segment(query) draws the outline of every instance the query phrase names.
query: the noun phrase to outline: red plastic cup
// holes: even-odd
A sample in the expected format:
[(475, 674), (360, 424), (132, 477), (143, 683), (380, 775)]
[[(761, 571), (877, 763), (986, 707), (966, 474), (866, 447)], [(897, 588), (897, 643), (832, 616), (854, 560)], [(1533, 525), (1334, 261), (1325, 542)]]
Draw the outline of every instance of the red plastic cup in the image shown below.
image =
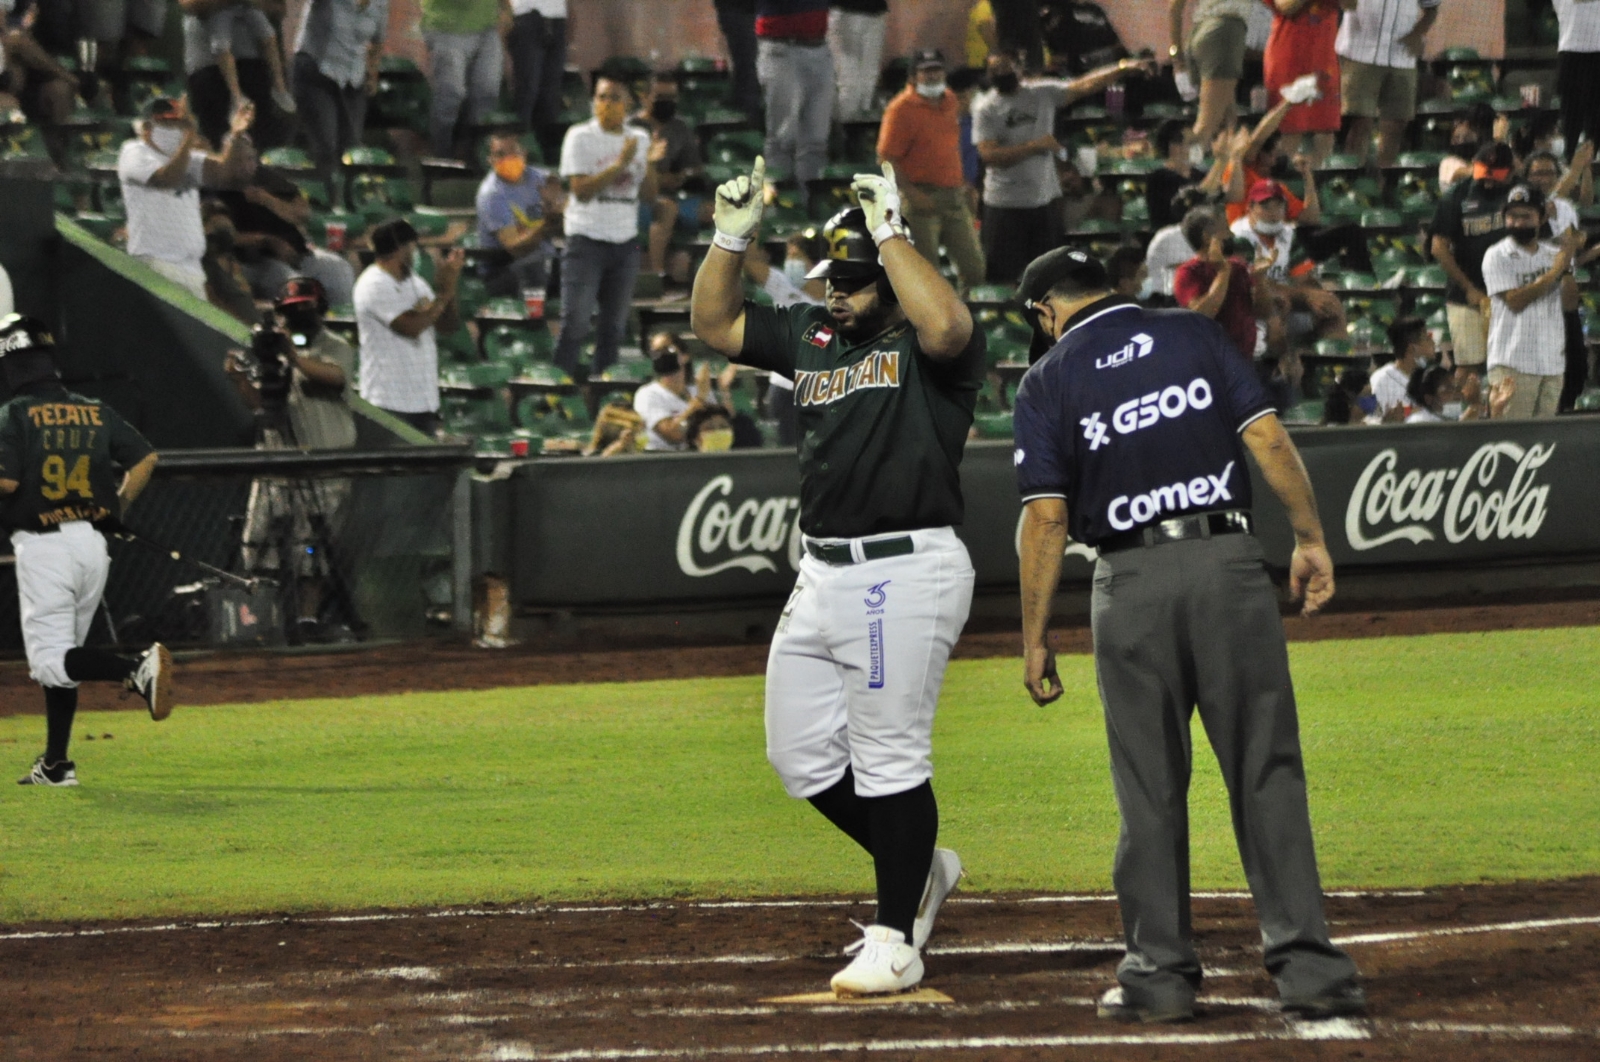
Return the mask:
[(524, 438), (515, 438), (510, 441), (510, 451), (513, 457), (528, 457), (530, 448), (529, 440)]
[(542, 287), (523, 289), (523, 293), (526, 315), (529, 319), (542, 319), (545, 314), (546, 289)]
[(347, 226), (345, 222), (329, 220), (325, 226), (325, 240), (326, 248), (331, 251), (342, 251), (346, 248)]

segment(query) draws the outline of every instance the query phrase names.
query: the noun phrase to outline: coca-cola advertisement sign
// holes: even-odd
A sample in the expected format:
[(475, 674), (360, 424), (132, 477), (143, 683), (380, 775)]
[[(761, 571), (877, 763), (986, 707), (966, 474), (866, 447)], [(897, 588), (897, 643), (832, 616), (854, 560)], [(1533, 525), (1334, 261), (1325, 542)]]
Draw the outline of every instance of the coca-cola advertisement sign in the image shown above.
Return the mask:
[(1540, 532), (1549, 514), (1550, 485), (1539, 481), (1540, 472), (1558, 451), (1555, 443), (1535, 442), (1529, 445), (1505, 440), (1482, 443), (1457, 466), (1407, 467), (1398, 448), (1386, 448), (1372, 457), (1358, 478), (1344, 509), (1344, 531), (1351, 549), (1363, 552), (1401, 540), (1416, 544), (1441, 540), (1450, 543), (1531, 540)]

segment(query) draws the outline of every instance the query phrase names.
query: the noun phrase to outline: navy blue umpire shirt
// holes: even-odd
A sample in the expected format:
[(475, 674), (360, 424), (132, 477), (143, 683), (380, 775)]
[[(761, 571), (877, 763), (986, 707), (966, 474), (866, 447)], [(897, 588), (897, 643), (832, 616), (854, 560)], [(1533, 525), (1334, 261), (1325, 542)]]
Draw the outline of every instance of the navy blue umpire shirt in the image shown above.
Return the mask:
[(1023, 504), (1040, 497), (1066, 499), (1071, 538), (1094, 546), (1115, 535), (1184, 514), (1251, 508), (1250, 478), (1240, 432), (1275, 408), (1251, 366), (1212, 319), (1188, 310), (1147, 310), (1122, 298), (1106, 298), (1074, 314), (1062, 339), (1025, 374), (1017, 393), (1014, 412), (1015, 463)]

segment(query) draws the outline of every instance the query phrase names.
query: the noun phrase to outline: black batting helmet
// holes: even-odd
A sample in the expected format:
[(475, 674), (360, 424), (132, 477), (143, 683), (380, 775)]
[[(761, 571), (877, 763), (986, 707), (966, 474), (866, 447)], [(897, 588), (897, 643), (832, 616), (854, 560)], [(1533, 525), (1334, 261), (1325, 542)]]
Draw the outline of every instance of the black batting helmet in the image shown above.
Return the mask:
[(274, 308), (280, 312), (293, 307), (302, 307), (308, 305), (320, 314), (326, 314), (329, 308), (329, 304), (325, 288), (317, 279), (305, 276), (294, 276), (285, 282), (274, 299)]
[(0, 358), (26, 351), (40, 351), (48, 354), (53, 353), (56, 344), (53, 336), (46, 325), (35, 317), (12, 313), (0, 319)]
[(864, 212), (859, 207), (850, 207), (840, 211), (827, 221), (822, 231), (822, 236), (826, 246), (826, 256), (808, 272), (807, 279), (836, 277), (841, 278), (857, 278), (878, 275), (883, 271), (877, 246), (867, 226)]

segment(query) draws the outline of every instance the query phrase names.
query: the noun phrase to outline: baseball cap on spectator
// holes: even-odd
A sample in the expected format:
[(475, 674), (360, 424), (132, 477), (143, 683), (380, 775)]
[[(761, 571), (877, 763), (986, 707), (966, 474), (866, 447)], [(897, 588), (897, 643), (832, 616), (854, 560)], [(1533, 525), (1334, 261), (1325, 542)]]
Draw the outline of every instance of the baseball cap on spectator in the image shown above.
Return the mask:
[(1287, 191), (1279, 181), (1268, 179), (1263, 179), (1255, 182), (1250, 189), (1247, 196), (1248, 203), (1253, 204), (1278, 199), (1287, 202)]
[(394, 218), (380, 224), (372, 230), (370, 239), (374, 252), (380, 256), (391, 254), (403, 246), (418, 241), (418, 234), (411, 224), (403, 218)]
[(148, 101), (143, 108), (143, 117), (153, 120), (164, 120), (175, 121), (185, 119), (188, 115), (187, 105), (182, 97), (157, 96)]
[(1508, 193), (1505, 205), (1506, 209), (1519, 205), (1541, 210), (1546, 206), (1546, 199), (1544, 195), (1539, 189), (1527, 184), (1519, 184)]
[(1482, 147), (1474, 157), (1473, 176), (1475, 180), (1495, 180), (1503, 183), (1509, 179), (1515, 164), (1515, 159), (1510, 146), (1498, 140)]
[(913, 54), (911, 66), (914, 71), (933, 67), (944, 68), (946, 65), (944, 57), (941, 51), (937, 49), (922, 49)]

